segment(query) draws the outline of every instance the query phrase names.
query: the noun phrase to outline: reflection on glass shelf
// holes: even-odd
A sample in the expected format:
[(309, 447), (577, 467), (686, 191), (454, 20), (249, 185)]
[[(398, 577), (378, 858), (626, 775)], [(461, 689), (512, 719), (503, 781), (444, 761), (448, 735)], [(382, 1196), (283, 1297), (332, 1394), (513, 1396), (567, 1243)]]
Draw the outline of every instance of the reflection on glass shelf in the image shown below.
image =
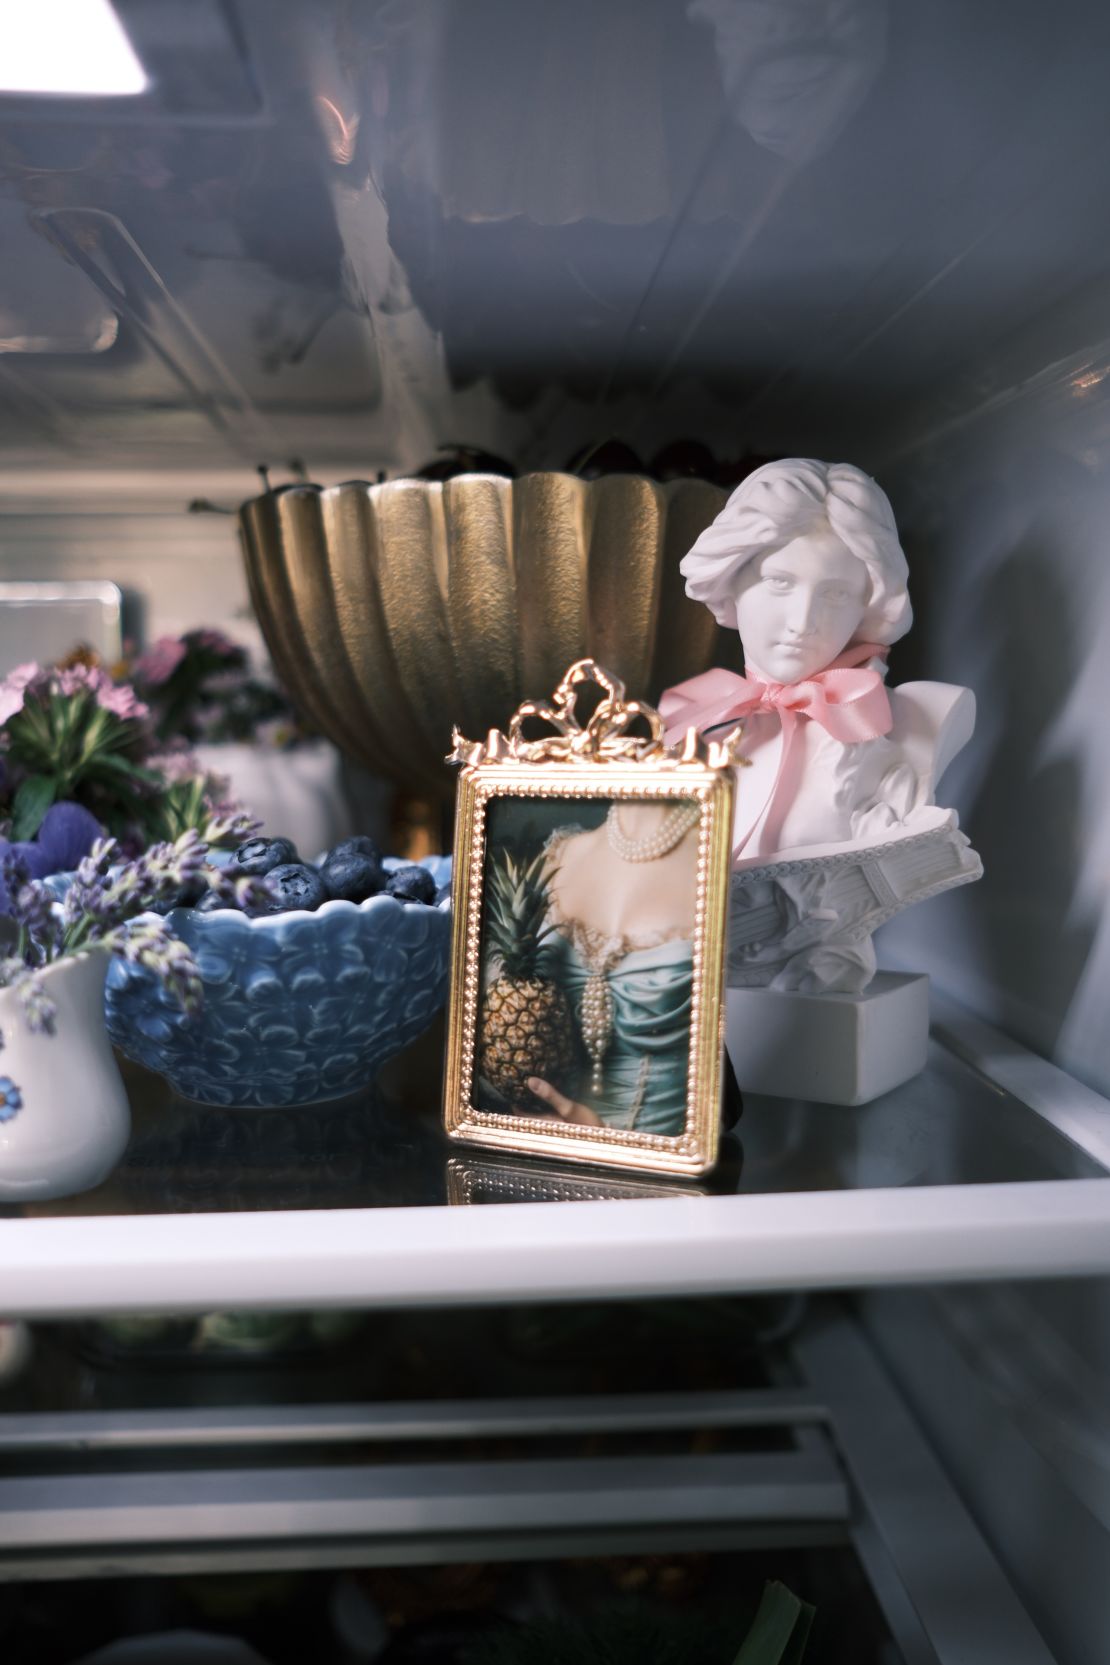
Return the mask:
[(743, 1157), (739, 1139), (726, 1135), (721, 1142), (721, 1154), (715, 1169), (701, 1180), (648, 1178), (583, 1169), (549, 1161), (529, 1161), (487, 1152), (449, 1157), (447, 1165), (447, 1202), (454, 1207), (512, 1202), (587, 1201), (698, 1196), (735, 1192)]
[[(533, 1303), (425, 1311), (175, 1315), (36, 1324), (27, 1368), (0, 1389), (0, 1468), (10, 1463), (21, 1434), (4, 1421), (6, 1414), (89, 1413), (232, 1407), (394, 1404), (427, 1405), (460, 1399), (542, 1398), (555, 1394), (711, 1392), (731, 1394), (781, 1385), (784, 1366), (777, 1350), (799, 1325), (807, 1308), (804, 1296), (786, 1295), (575, 1302), (546, 1307)], [(278, 1422), (268, 1425), (275, 1443), (304, 1444), (304, 1429)], [(63, 1430), (43, 1429), (40, 1440), (50, 1444)], [(706, 1429), (720, 1407), (691, 1423)], [(388, 1438), (400, 1442), (403, 1430), (394, 1422)], [(322, 1430), (313, 1444), (327, 1444)]]
[(395, 1078), (390, 1093), (372, 1091), (340, 1102), (302, 1109), (230, 1111), (192, 1105), (174, 1097), (160, 1079), (128, 1067), (127, 1076), (134, 1114), (133, 1138), (124, 1160), (104, 1185), (80, 1197), (1, 1210), (6, 1216), (36, 1216), (393, 1207), (470, 1202), (607, 1199), (681, 1194), (765, 1193), (958, 1184), (992, 1184), (1105, 1176), (1102, 1169), (1029, 1107), (934, 1043), (924, 1074), (866, 1107), (847, 1107), (748, 1096), (737, 1140), (723, 1146), (723, 1161), (701, 1184), (590, 1173), (549, 1164), (509, 1162), (449, 1142), (441, 1131), (434, 1091), (406, 1094)]

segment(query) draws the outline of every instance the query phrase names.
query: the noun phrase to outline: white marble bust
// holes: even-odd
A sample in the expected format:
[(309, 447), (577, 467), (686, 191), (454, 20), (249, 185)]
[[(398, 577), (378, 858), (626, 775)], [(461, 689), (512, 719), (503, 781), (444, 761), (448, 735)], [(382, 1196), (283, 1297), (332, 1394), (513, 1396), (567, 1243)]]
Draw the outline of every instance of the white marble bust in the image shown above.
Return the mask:
[(871, 478), (852, 465), (790, 459), (763, 466), (745, 480), (681, 562), (688, 595), (708, 606), (722, 626), (739, 630), (746, 676), (714, 670), (668, 691), (660, 705), (673, 736), (694, 725), (705, 733), (745, 723), (735, 822), (735, 868), (730, 970), (732, 981), (799, 989), (861, 990), (875, 971), (870, 931), (904, 905), (979, 876), (982, 868), (958, 828), (955, 812), (935, 805), (935, 789), (944, 769), (972, 734), (976, 704), (969, 688), (919, 681), (889, 691), (884, 687), (886, 650), (911, 626), (907, 565), (888, 498)]

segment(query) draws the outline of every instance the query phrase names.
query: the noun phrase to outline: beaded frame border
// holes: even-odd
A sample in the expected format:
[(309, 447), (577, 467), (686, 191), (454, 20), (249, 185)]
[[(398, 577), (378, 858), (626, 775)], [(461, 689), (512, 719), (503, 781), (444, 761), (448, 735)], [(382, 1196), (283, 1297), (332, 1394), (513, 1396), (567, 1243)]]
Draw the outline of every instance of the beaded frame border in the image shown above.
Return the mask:
[(471, 1206), (507, 1202), (588, 1201), (684, 1197), (704, 1197), (709, 1193), (703, 1186), (662, 1176), (655, 1178), (635, 1178), (628, 1174), (579, 1172), (570, 1167), (545, 1168), (542, 1162), (512, 1161), (486, 1153), (482, 1155), (452, 1156), (447, 1161), (447, 1198), (449, 1206)]
[[(651, 757), (636, 761), (481, 762), (463, 769), (460, 779), (454, 843), (454, 908), (443, 1122), (449, 1138), (459, 1142), (590, 1164), (682, 1175), (704, 1174), (716, 1161), (720, 1130), (724, 1028), (724, 976), (733, 797), (732, 771), (692, 762)], [(566, 1123), (540, 1116), (515, 1116), (479, 1110), (472, 1101), (480, 991), (481, 939), (488, 810), (493, 801), (504, 797), (604, 801), (693, 799), (699, 804), (697, 881), (693, 941), (693, 969), (686, 1119), (682, 1134), (670, 1136)]]

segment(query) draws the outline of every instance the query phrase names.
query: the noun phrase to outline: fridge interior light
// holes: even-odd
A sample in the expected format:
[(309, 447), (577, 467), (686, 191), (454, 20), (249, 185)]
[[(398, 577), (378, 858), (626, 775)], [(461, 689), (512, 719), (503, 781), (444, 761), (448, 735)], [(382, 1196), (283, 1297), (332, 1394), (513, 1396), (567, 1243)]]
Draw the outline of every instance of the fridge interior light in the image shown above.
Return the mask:
[(147, 77), (109, 0), (0, 0), (0, 95), (7, 93), (82, 96), (123, 96), (141, 93), (148, 86)]

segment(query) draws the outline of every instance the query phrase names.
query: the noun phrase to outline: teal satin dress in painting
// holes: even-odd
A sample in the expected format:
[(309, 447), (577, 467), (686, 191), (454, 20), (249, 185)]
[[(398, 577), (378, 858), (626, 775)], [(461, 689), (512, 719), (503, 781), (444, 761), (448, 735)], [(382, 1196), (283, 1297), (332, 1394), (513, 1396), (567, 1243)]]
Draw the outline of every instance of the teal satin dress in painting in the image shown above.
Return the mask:
[(593, 1110), (610, 1127), (667, 1136), (681, 1135), (685, 1126), (690, 1037), (693, 952), (691, 940), (675, 938), (640, 947), (588, 932), (576, 922), (559, 919), (548, 941), (548, 972), (566, 991), (577, 1014), (591, 976), (603, 965), (612, 1000), (612, 1030), (601, 1067), (601, 1091), (590, 1086), (589, 1070), (585, 1071), (582, 1089), (572, 1095)]

